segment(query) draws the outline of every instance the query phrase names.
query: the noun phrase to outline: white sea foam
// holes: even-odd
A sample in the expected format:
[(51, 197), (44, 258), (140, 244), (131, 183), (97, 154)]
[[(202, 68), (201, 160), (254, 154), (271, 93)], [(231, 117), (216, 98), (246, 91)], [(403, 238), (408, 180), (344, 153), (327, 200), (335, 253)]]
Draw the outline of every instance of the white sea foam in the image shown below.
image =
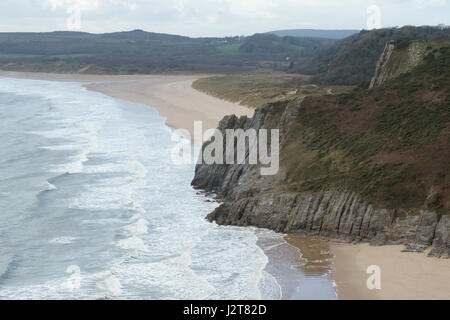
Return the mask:
[(132, 236), (132, 237), (125, 239), (120, 240), (117, 242), (117, 246), (123, 249), (128, 250), (132, 250), (137, 252), (139, 251), (144, 252), (148, 252), (148, 248), (146, 244), (144, 243), (142, 239), (141, 239), (136, 236)]
[(7, 249), (1, 241), (0, 242), (0, 279), (9, 269), (10, 264), (13, 262), (14, 255)]
[(72, 158), (72, 161), (63, 165), (62, 164), (59, 168), (64, 172), (71, 174), (81, 173), (82, 172), (84, 167), (84, 163), (88, 160), (86, 152), (81, 152)]
[(122, 287), (120, 282), (117, 277), (111, 274), (110, 274), (105, 277), (105, 278), (101, 280), (96, 283), (96, 287), (101, 290), (105, 292), (105, 294), (106, 298), (117, 297), (121, 295), (122, 293)]
[(52, 191), (57, 189), (56, 186), (55, 186), (47, 181), (46, 181), (43, 187), (43, 191)]
[(141, 263), (122, 263), (113, 268), (123, 286), (123, 297), (131, 298), (135, 297), (135, 291), (147, 290), (148, 294), (145, 298), (150, 299), (196, 299), (194, 300), (206, 299), (212, 295), (216, 290), (207, 280), (195, 274), (189, 267), (189, 253), (173, 257), (159, 262)]
[(145, 209), (144, 209), (133, 200), (128, 199), (126, 198), (122, 198), (121, 201), (122, 204), (125, 209), (138, 212), (142, 214), (144, 214), (146, 213)]
[(148, 221), (142, 218), (140, 218), (131, 224), (124, 227), (124, 229), (128, 231), (133, 234), (138, 235), (144, 234), (148, 233)]
[(78, 238), (74, 237), (70, 237), (66, 236), (67, 237), (62, 237), (54, 238), (49, 241), (49, 243), (56, 244), (70, 244), (76, 240)]
[(158, 186), (154, 185), (155, 186), (146, 186), (146, 189), (150, 191), (159, 191), (162, 189)]

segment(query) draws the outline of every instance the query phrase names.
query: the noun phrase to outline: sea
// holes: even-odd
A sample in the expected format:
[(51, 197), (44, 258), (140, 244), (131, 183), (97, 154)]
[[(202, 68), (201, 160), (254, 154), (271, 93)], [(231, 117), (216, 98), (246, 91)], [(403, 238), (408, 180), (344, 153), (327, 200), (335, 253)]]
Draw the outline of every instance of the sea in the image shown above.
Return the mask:
[[(310, 277), (298, 267), (302, 253), (287, 244), (282, 234), (251, 227), (219, 226), (204, 219), (218, 205), (215, 196), (191, 188), (190, 183), (194, 175), (195, 164), (174, 164), (170, 155), (177, 142), (172, 140), (173, 130), (165, 125), (165, 120), (153, 108), (116, 99), (85, 89), (82, 83), (0, 78), (0, 299), (93, 299), (287, 299), (283, 282), (297, 283), (295, 297), (299, 299), (337, 299), (330, 272)], [(271, 252), (285, 252), (281, 257), (271, 258)]]

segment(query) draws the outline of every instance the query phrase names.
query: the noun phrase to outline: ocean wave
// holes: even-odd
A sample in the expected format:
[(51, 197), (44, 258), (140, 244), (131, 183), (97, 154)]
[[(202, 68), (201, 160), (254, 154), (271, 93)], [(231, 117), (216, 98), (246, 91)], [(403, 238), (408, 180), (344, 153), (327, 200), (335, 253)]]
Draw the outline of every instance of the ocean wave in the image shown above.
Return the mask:
[(120, 282), (117, 277), (116, 277), (110, 273), (103, 279), (97, 282), (96, 285), (97, 289), (101, 290), (105, 293), (105, 297), (103, 298), (107, 299), (120, 296), (122, 293), (122, 287)]
[(120, 200), (122, 204), (124, 209), (137, 212), (141, 214), (145, 214), (146, 212), (146, 210), (144, 209), (138, 204), (133, 200), (132, 200), (124, 198)]
[(47, 181), (46, 181), (41, 192), (45, 192), (50, 191), (57, 190), (57, 187), (56, 186), (52, 184)]
[(48, 180), (47, 182), (51, 185), (55, 185), (58, 180), (66, 177), (70, 175), (69, 173), (65, 172), (63, 173), (61, 173), (54, 176), (49, 179)]
[(59, 238), (54, 238), (49, 241), (49, 243), (54, 244), (70, 244), (74, 242), (77, 238), (73, 237), (57, 237)]
[(0, 279), (10, 270), (10, 266), (11, 266), (14, 260), (14, 255), (8, 252), (0, 252)]
[(158, 186), (154, 185), (150, 186), (146, 186), (145, 189), (151, 191), (159, 191), (162, 189)]
[(73, 160), (68, 163), (58, 166), (59, 171), (61, 171), (70, 174), (72, 174), (83, 173), (84, 163), (88, 161), (87, 154), (87, 152), (82, 152), (73, 157), (72, 159)]
[(147, 291), (145, 298), (150, 299), (193, 299), (197, 300), (208, 299), (217, 289), (207, 280), (199, 276), (189, 268), (191, 261), (189, 253), (186, 252), (162, 261), (144, 262), (134, 263), (132, 262), (119, 264), (113, 267), (114, 273), (123, 285), (123, 290), (121, 298), (134, 298), (136, 294), (131, 288)]
[(133, 234), (138, 235), (147, 234), (148, 232), (148, 226), (149, 222), (145, 219), (144, 218), (140, 218), (136, 220), (136, 221), (129, 225), (126, 225), (123, 229)]
[(136, 236), (132, 236), (132, 237), (125, 239), (120, 240), (117, 242), (117, 246), (123, 249), (128, 250), (132, 250), (136, 252), (147, 252), (149, 251), (147, 245), (143, 242), (144, 241)]

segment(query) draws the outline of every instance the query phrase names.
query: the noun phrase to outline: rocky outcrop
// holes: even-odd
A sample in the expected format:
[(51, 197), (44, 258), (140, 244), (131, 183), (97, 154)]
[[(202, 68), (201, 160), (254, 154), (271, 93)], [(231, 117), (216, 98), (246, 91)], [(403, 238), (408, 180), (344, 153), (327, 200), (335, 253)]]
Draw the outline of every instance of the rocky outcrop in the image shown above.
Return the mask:
[(368, 241), (374, 245), (397, 244), (406, 244), (405, 251), (421, 251), (433, 245), (431, 255), (449, 258), (449, 233), (448, 216), (440, 220), (435, 213), (422, 210), (418, 212), (407, 210), (398, 210), (376, 209), (358, 198), (355, 193), (347, 192), (328, 191), (309, 194), (295, 194), (289, 193), (262, 195), (225, 202), (209, 215), (208, 219), (222, 225), (255, 226), (266, 228), (285, 233), (301, 233), (306, 235), (330, 237), (342, 239), (352, 242)]
[[(441, 216), (431, 211), (416, 209), (383, 209), (365, 201), (355, 192), (343, 190), (329, 190), (313, 192), (293, 192), (284, 188), (287, 178), (283, 166), (276, 176), (260, 176), (259, 165), (209, 165), (201, 164), (196, 167), (195, 177), (191, 184), (196, 188), (216, 193), (223, 202), (215, 211), (208, 215), (208, 219), (224, 225), (255, 226), (266, 228), (285, 233), (299, 233), (344, 239), (350, 242), (368, 241), (373, 245), (396, 244), (405, 244), (408, 251), (422, 251), (432, 245), (431, 255), (448, 258), (450, 254), (450, 219), (448, 215)], [(257, 110), (253, 118), (230, 116), (223, 118), (218, 129), (223, 132), (227, 129), (243, 129), (280, 128), (281, 132), (280, 137), (287, 137), (293, 134), (290, 130), (294, 127), (298, 114), (302, 107), (302, 101), (269, 104)], [(286, 139), (281, 138), (280, 145), (281, 149), (288, 147)]]
[(441, 257), (449, 257), (450, 239), (450, 216), (446, 215), (447, 216), (442, 216), (435, 229), (434, 237), (433, 242), (433, 247), (430, 253), (430, 255)]
[(398, 76), (403, 73), (409, 72), (422, 61), (425, 53), (425, 48), (420, 41), (408, 41), (408, 45), (402, 49), (401, 40), (398, 44), (395, 40), (390, 40), (386, 45), (384, 50), (377, 63), (375, 73), (370, 83), (369, 89), (380, 85), (386, 81)]
[(395, 42), (392, 40), (387, 43), (386, 44), (382, 54), (377, 62), (376, 67), (375, 74), (370, 83), (370, 88), (373, 88), (375, 86), (379, 85), (386, 80), (387, 76), (386, 69), (386, 67), (395, 48)]

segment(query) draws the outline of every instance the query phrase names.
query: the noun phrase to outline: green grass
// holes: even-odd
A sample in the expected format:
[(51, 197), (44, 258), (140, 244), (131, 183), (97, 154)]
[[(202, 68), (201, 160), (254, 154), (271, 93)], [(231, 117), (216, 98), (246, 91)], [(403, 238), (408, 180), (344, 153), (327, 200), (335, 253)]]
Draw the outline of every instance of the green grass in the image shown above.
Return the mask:
[(22, 60), (22, 59), (24, 60), (40, 58), (44, 57), (42, 55), (32, 54), (17, 54), (13, 53), (9, 54), (5, 53), (0, 53), (0, 61), (3, 60), (17, 60), (15, 59)]
[(228, 45), (218, 46), (217, 49), (219, 52), (224, 54), (231, 55), (235, 55), (239, 54), (239, 46), (240, 48), (241, 44), (230, 44)]

